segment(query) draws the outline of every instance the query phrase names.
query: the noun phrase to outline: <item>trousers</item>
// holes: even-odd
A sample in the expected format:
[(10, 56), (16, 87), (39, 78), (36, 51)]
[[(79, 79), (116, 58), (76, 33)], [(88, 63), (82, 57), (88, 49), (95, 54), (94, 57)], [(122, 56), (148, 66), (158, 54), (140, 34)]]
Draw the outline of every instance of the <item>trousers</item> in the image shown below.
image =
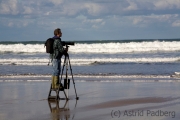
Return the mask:
[(61, 71), (61, 59), (53, 59), (52, 64), (53, 70), (53, 74), (51, 75), (55, 76), (59, 76)]

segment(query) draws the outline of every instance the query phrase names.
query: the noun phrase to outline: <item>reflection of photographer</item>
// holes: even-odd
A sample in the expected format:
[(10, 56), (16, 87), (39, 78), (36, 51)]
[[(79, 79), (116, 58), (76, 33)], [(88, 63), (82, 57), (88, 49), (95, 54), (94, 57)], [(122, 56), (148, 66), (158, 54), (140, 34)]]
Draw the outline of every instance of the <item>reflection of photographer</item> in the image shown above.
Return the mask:
[(64, 119), (69, 120), (70, 116), (70, 110), (67, 105), (68, 101), (65, 101), (63, 108), (62, 106), (60, 107), (59, 103), (61, 102), (59, 101), (50, 101), (48, 100), (49, 107), (52, 115), (52, 120), (63, 120)]
[(75, 43), (71, 42), (62, 42), (60, 36), (61, 38), (62, 34), (61, 29), (58, 28), (54, 30), (54, 35), (53, 40), (54, 38), (53, 49), (53, 53), (50, 54), (50, 56), (52, 60), (53, 71), (52, 78), (52, 87), (53, 89), (57, 89), (59, 85), (59, 77), (61, 70), (61, 57), (68, 52), (68, 47), (64, 48), (62, 47), (66, 45), (67, 47), (68, 43), (70, 45)]

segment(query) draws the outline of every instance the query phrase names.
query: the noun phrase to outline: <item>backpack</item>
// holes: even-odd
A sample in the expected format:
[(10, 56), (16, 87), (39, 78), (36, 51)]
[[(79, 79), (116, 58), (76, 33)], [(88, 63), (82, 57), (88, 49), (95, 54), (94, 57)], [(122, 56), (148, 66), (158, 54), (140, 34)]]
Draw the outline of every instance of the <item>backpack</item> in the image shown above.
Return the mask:
[(46, 53), (48, 53), (52, 54), (54, 50), (53, 49), (53, 44), (55, 39), (51, 38), (50, 38), (46, 40), (44, 47), (46, 46)]

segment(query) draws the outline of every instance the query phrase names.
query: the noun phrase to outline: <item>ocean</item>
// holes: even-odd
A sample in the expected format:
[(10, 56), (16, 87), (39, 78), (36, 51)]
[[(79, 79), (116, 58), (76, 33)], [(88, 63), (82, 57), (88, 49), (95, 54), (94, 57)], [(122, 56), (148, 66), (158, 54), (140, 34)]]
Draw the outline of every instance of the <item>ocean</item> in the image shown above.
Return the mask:
[[(155, 40), (108, 40), (86, 41), (72, 41), (76, 44), (73, 46), (69, 45), (69, 51), (68, 51), (73, 74), (76, 81), (107, 81), (131, 81), (133, 77), (133, 81), (140, 81), (146, 79), (147, 81), (156, 80), (169, 81), (176, 80), (174, 81), (180, 80), (179, 76), (180, 72), (180, 39), (159, 39)], [(49, 80), (52, 73), (52, 68), (51, 63), (48, 67), (49, 58), (49, 54), (46, 53), (44, 45), (44, 41), (23, 41), (19, 42), (8, 41), (4, 42), (0, 42), (0, 81), (31, 81), (36, 80), (40, 81)], [(62, 65), (63, 63), (64, 56), (62, 59)]]

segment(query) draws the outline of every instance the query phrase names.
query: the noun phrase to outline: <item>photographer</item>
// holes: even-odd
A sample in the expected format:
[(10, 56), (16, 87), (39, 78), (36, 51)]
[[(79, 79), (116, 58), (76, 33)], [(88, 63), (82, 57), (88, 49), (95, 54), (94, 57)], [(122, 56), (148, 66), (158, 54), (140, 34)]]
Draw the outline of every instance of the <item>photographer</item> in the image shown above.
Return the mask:
[(61, 58), (63, 54), (67, 53), (68, 49), (64, 49), (61, 41), (61, 38), (60, 38), (62, 35), (61, 29), (58, 28), (54, 30), (54, 35), (53, 40), (54, 38), (53, 48), (53, 52), (54, 53), (50, 54), (50, 56), (52, 60), (53, 71), (52, 78), (52, 87), (53, 89), (57, 89), (59, 86), (59, 78), (61, 70)]

